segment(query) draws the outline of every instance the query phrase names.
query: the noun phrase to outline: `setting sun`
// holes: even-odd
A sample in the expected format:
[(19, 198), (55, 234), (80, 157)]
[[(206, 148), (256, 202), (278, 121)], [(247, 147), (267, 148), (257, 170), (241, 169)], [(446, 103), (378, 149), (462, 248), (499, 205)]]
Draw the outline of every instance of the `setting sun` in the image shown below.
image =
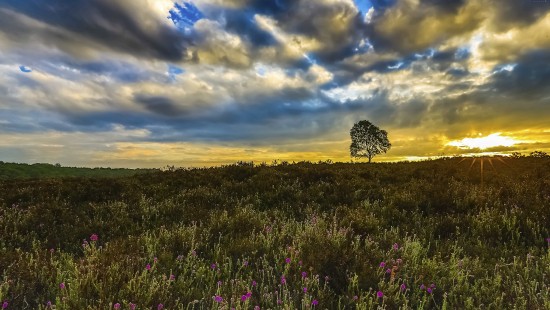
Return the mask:
[(479, 149), (484, 150), (489, 148), (498, 147), (510, 147), (516, 144), (521, 142), (510, 137), (502, 136), (501, 137), (501, 133), (494, 133), (485, 137), (473, 138), (465, 138), (461, 140), (450, 141), (447, 145), (457, 147), (461, 149)]

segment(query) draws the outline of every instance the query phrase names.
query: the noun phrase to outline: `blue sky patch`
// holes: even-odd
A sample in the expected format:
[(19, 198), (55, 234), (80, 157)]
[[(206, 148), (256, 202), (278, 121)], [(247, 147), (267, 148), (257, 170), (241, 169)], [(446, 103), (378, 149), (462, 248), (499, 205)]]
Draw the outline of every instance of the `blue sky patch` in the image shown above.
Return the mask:
[(20, 71), (25, 73), (29, 73), (32, 72), (32, 69), (28, 67), (24, 66), (19, 66)]

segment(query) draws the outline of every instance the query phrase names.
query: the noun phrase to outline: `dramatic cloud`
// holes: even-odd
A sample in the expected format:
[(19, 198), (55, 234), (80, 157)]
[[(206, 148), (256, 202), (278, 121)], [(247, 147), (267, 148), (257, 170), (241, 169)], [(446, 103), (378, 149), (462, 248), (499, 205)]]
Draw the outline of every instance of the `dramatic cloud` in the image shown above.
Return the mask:
[(18, 1), (7, 0), (0, 3), (0, 161), (59, 162), (63, 164), (161, 167), (167, 164), (203, 166), (245, 160), (348, 160), (349, 128), (359, 119), (368, 119), (388, 131), (394, 148), (379, 160), (406, 159), (473, 152), (452, 142), (493, 136), (498, 133), (519, 143), (494, 145), (486, 150), (500, 152), (550, 150), (550, 39), (550, 3), (509, 0), (216, 0), (177, 1), (169, 0), (88, 0)]

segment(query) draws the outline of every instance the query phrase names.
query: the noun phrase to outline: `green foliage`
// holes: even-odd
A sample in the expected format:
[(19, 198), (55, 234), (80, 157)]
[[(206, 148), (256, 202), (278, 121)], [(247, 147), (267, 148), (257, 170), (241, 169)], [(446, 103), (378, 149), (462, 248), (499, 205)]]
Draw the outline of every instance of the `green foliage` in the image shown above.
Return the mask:
[(369, 121), (363, 120), (354, 124), (354, 125), (350, 131), (351, 140), (350, 151), (351, 156), (356, 158), (367, 157), (370, 163), (373, 157), (379, 154), (387, 152), (391, 147), (391, 144), (388, 139), (386, 131), (380, 129)]
[(139, 309), (188, 309), (252, 309), (256, 306), (266, 309), (545, 309), (549, 308), (550, 238), (550, 158), (521, 157), (494, 161), (481, 183), (479, 164), (449, 158), (427, 162), (374, 164), (307, 163), (255, 166), (244, 163), (218, 168), (182, 170), (173, 169), (123, 178), (78, 178), (0, 181), (0, 303), (6, 301), (9, 309), (48, 309), (48, 301), (58, 309), (113, 309), (116, 303), (129, 310), (131, 302)]

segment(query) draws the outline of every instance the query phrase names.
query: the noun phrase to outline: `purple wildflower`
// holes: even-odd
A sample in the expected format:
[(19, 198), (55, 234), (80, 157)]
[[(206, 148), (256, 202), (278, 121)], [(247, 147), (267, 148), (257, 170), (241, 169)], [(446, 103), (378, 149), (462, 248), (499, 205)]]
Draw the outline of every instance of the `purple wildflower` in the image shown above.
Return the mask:
[(98, 241), (99, 238), (97, 234), (93, 234), (90, 236), (90, 240), (93, 241)]
[(401, 291), (405, 291), (406, 290), (406, 286), (404, 282), (402, 285), (401, 283), (400, 289)]
[(116, 309), (120, 309), (121, 306), (120, 303), (115, 303), (117, 304), (114, 304), (113, 308)]
[(61, 282), (59, 286), (61, 290), (62, 289), (65, 289), (65, 283), (63, 282)]
[(286, 279), (284, 275), (282, 275), (281, 278), (281, 284), (286, 284)]
[(306, 278), (307, 276), (307, 272), (303, 271), (301, 274), (302, 278)]
[(214, 299), (215, 302), (220, 303), (224, 300), (223, 299), (221, 296), (217, 295), (216, 295)]
[(52, 248), (50, 249), (50, 253), (54, 253), (55, 250)]
[(176, 259), (176, 260), (181, 261), (183, 259), (183, 255), (178, 255)]
[(312, 302), (313, 307), (314, 306), (317, 306), (318, 304), (318, 300), (314, 299)]
[(165, 307), (164, 306), (161, 302), (159, 305), (158, 303), (157, 310), (161, 310)]
[(390, 274), (391, 273), (391, 269), (388, 268), (386, 271), (387, 274)]
[(432, 289), (436, 287), (436, 286), (433, 282), (430, 286), (431, 289), (432, 287)]
[(400, 258), (399, 258), (396, 260), (397, 264), (401, 264), (402, 263), (402, 259)]
[(399, 247), (398, 243), (394, 243), (392, 247), (392, 249), (397, 251), (399, 248)]
[(260, 310), (260, 308), (257, 304), (254, 308), (254, 310)]
[(355, 296), (354, 295), (352, 299), (355, 301), (356, 301), (360, 298), (356, 295)]
[(432, 288), (427, 288), (427, 291), (430, 295), (432, 292)]
[(304, 293), (307, 293), (308, 290), (307, 287), (304, 287), (303, 290)]
[(210, 269), (216, 269), (216, 264), (214, 263), (212, 263), (210, 267), (212, 268)]
[[(302, 266), (303, 264), (303, 262), (301, 260), (298, 262), (299, 266)], [(549, 239), (550, 239), (550, 238), (549, 237)], [(550, 242), (550, 241), (549, 240), (549, 242)]]
[(222, 285), (222, 281), (220, 280), (218, 281), (217, 282), (217, 286), (221, 286)]
[(385, 262), (381, 262), (379, 266), (381, 267), (379, 268), (383, 268), (387, 265), (386, 264)]
[(423, 284), (421, 284), (420, 289), (423, 290), (425, 289), (425, 285)]
[(169, 278), (169, 280), (174, 281), (176, 278), (174, 274), (171, 274)]
[(257, 286), (257, 283), (254, 279), (251, 284), (253, 287)]
[(145, 268), (146, 270), (150, 271), (151, 269), (151, 265), (149, 264), (147, 264)]
[(549, 243), (550, 245), (550, 238), (546, 238), (547, 243)]
[(384, 295), (382, 291), (378, 291), (377, 293), (377, 297), (379, 298), (383, 298)]
[(285, 261), (286, 264), (289, 264), (291, 262), (291, 258), (286, 258)]
[(154, 257), (154, 263), (157, 263), (158, 262), (158, 258), (156, 257)]
[(244, 261), (243, 264), (245, 267), (249, 265), (249, 262), (248, 261)]
[(6, 301), (5, 300), (2, 304), (2, 309), (6, 309), (8, 307), (9, 303)]
[(129, 305), (130, 309), (133, 310), (136, 308), (136, 304), (130, 302)]

